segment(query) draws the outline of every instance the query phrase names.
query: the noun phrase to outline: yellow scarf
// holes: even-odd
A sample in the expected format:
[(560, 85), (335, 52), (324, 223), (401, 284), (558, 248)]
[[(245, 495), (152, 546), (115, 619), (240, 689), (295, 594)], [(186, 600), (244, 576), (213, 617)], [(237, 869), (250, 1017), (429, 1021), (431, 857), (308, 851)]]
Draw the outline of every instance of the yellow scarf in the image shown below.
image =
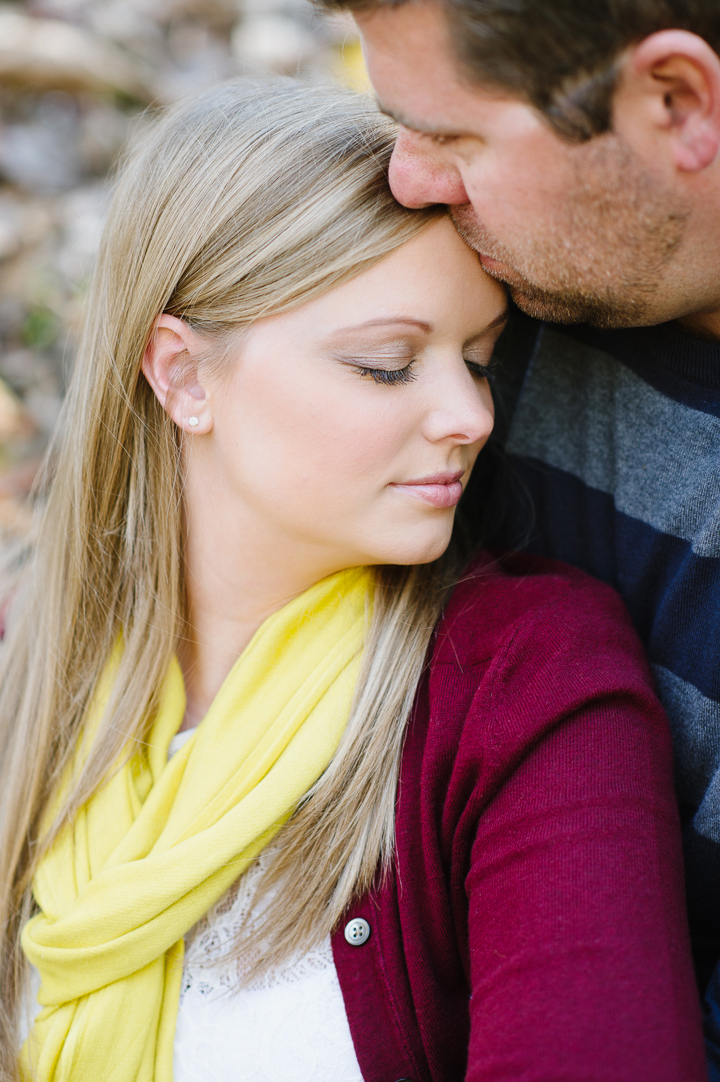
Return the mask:
[[(166, 677), (146, 748), (132, 757), (85, 806), (38, 867), (33, 891), (41, 912), (26, 924), (21, 940), (25, 955), (40, 971), (42, 986), (37, 1000), (43, 1008), (20, 1055), (23, 1076), (45, 1082), (171, 1082), (174, 1034), (183, 964), (183, 936), (243, 872), (291, 814), (302, 796), (329, 764), (345, 727), (361, 660), (371, 572), (358, 567), (326, 578), (266, 620), (229, 674), (198, 730), (168, 763), (166, 750), (185, 713), (183, 678), (175, 658)], [(110, 692), (116, 658), (107, 673), (89, 714), (88, 729), (97, 726)]]

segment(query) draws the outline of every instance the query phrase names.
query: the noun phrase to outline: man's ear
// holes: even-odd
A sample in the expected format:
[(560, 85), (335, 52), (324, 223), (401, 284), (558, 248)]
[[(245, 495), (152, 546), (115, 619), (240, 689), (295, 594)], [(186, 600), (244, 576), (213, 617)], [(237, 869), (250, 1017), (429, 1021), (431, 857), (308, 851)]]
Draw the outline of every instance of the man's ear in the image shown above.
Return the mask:
[(163, 312), (156, 320), (146, 347), (142, 363), (142, 370), (160, 403), (173, 421), (184, 431), (194, 434), (207, 434), (213, 427), (212, 408), (200, 373), (200, 362), (208, 346), (184, 321)]
[(720, 149), (720, 57), (702, 37), (684, 30), (664, 30), (650, 35), (628, 51), (623, 61), (621, 78), (614, 104), (614, 128), (621, 133), (635, 119), (651, 125), (655, 136), (665, 140), (674, 167), (681, 172), (699, 172), (714, 162)]

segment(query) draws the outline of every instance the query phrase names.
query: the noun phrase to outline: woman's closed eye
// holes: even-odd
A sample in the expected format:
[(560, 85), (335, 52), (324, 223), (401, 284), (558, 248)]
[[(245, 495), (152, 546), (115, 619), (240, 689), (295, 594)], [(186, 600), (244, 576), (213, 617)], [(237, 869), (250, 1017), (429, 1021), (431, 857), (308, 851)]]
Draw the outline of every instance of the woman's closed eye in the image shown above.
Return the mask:
[[(395, 386), (411, 383), (419, 377), (418, 366), (421, 358), (407, 354), (394, 356), (389, 351), (383, 356), (346, 356), (338, 359), (345, 365), (352, 369), (362, 378), (387, 386)], [(492, 348), (483, 343), (484, 348), (470, 347), (469, 354), (463, 357), (464, 362), (472, 377), (493, 380), (497, 364), (492, 354)]]
[(388, 385), (406, 384), (415, 380), (417, 375), (414, 369), (415, 360), (413, 360), (403, 367), (390, 369), (379, 367), (371, 367), (358, 364), (355, 370), (363, 377), (370, 377), (377, 383)]
[[(414, 359), (403, 367), (399, 368), (386, 368), (378, 366), (364, 365), (358, 362), (353, 366), (361, 377), (368, 377), (377, 383), (391, 386), (410, 383), (418, 378), (415, 368), (417, 361)], [(473, 377), (494, 380), (497, 367), (497, 362), (491, 357), (478, 360), (471, 358), (463, 358), (467, 367)]]
[(465, 358), (465, 363), (471, 374), (476, 377), (487, 379), (493, 382), (498, 366), (497, 361), (491, 356), (490, 358), (480, 361), (469, 358)]

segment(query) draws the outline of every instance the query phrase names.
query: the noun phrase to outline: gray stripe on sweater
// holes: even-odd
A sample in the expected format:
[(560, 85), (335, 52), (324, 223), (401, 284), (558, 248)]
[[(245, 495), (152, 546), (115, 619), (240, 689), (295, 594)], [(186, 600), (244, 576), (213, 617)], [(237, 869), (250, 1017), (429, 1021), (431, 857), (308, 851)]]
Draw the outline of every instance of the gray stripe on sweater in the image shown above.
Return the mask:
[(720, 845), (720, 816), (719, 812), (720, 806), (720, 768), (714, 775), (705, 793), (701, 804), (693, 819), (693, 825), (698, 834)]
[[(699, 808), (695, 822), (696, 830), (713, 840), (720, 841), (720, 827), (717, 810), (720, 805), (720, 704), (706, 697), (695, 687), (661, 665), (652, 665), (659, 696), (670, 720), (675, 755), (677, 792), (680, 801)], [(711, 807), (715, 809), (711, 825), (710, 813)]]
[(586, 485), (614, 496), (616, 509), (665, 533), (688, 540), (697, 556), (720, 557), (720, 419), (666, 398), (610, 356), (548, 327), (542, 329), (514, 416), (507, 445), (511, 454), (533, 458), (579, 477)]

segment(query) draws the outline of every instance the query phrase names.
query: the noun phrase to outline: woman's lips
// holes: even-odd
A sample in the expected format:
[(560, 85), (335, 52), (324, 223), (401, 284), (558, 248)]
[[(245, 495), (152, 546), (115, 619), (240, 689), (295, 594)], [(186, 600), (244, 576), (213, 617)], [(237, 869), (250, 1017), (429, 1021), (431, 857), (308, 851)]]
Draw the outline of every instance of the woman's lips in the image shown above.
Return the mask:
[(438, 474), (416, 480), (412, 480), (401, 483), (393, 483), (392, 487), (416, 497), (437, 508), (451, 508), (458, 504), (463, 492), (463, 488), (460, 480), (465, 471), (460, 470), (452, 473)]

